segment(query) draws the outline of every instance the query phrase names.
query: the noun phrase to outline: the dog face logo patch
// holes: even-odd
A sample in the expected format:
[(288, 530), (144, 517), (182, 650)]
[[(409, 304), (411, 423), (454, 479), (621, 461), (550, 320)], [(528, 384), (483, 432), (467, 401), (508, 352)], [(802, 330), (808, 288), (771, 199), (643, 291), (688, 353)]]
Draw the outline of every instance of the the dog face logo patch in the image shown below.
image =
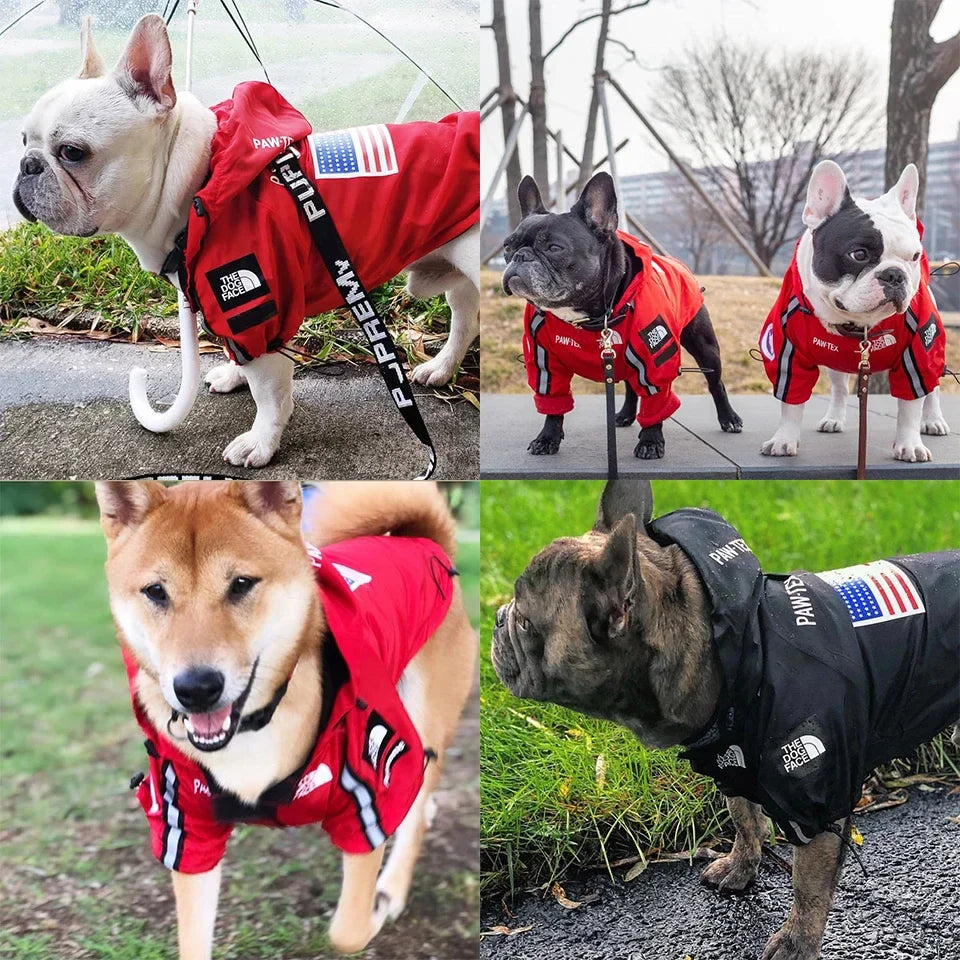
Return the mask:
[(670, 332), (662, 318), (659, 315), (655, 320), (640, 332), (641, 337), (643, 338), (651, 354), (656, 352), (670, 337)]
[(255, 255), (251, 253), (207, 272), (206, 277), (221, 309), (225, 312), (271, 292)]
[(782, 746), (782, 761), (786, 772), (791, 772), (825, 754), (825, 747), (820, 739), (812, 735), (803, 735)]
[(383, 719), (376, 711), (372, 711), (367, 723), (365, 737), (364, 758), (374, 770), (378, 769), (384, 746), (393, 738), (393, 732)]
[(925, 613), (923, 600), (912, 579), (907, 572), (889, 561), (882, 560), (815, 574), (822, 580), (832, 586), (847, 607), (855, 628)]
[(890, 347), (895, 346), (897, 341), (895, 336), (890, 332), (886, 331), (882, 331), (878, 334), (870, 335), (871, 349), (875, 351), (886, 349)]
[(767, 762), (774, 761), (781, 771), (796, 779), (806, 778), (817, 772), (831, 757), (827, 736), (820, 722), (814, 717), (809, 717), (784, 736), (781, 732), (778, 739), (768, 743), (766, 750)]
[(769, 361), (773, 360), (775, 356), (774, 345), (774, 333), (772, 324), (768, 324), (763, 331), (760, 341), (760, 349), (763, 357)]
[(308, 772), (303, 776), (299, 783), (295, 794), (294, 799), (299, 799), (311, 793), (320, 787), (332, 781), (332, 773), (330, 767), (325, 763), (320, 763), (315, 769)]
[(918, 332), (925, 350), (929, 351), (931, 347), (939, 335), (940, 331), (935, 315), (931, 314), (925, 324), (919, 328)]
[(742, 749), (738, 745), (732, 744), (728, 748), (724, 753), (717, 756), (716, 764), (719, 769), (725, 769), (729, 767), (735, 767), (746, 768), (744, 755)]
[(373, 579), (370, 575), (360, 572), (339, 563), (333, 562), (333, 566), (341, 575), (351, 591), (354, 592), (360, 586), (370, 583)]

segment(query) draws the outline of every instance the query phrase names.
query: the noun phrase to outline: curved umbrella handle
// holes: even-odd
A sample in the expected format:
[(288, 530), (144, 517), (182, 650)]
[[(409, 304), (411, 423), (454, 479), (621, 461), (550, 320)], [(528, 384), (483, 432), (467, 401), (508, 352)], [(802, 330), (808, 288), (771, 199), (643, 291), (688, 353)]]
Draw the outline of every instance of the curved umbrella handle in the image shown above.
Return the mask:
[(164, 410), (158, 411), (152, 407), (147, 395), (146, 384), (147, 374), (145, 368), (139, 367), (130, 370), (129, 397), (134, 416), (143, 427), (153, 432), (164, 433), (176, 428), (183, 422), (192, 409), (199, 389), (199, 353), (196, 315), (181, 292), (179, 296), (179, 323), (181, 350), (181, 380), (177, 395), (172, 405)]

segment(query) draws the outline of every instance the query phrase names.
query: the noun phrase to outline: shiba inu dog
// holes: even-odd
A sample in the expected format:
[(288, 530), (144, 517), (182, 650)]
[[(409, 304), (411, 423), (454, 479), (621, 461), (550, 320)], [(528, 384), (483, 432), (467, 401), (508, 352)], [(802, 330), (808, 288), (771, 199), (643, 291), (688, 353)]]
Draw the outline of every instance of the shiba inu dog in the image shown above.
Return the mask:
[[(291, 826), (320, 822), (343, 853), (343, 885), (328, 937), (341, 953), (359, 950), (404, 907), (445, 754), (471, 686), (476, 652), (475, 638), (449, 558), (455, 552), (454, 522), (442, 494), (433, 483), (331, 483), (304, 519), (299, 484), (283, 482), (203, 482), (166, 487), (156, 482), (103, 482), (96, 487), (108, 549), (106, 568), (110, 602), (128, 671), (135, 714), (146, 735), (151, 768), (137, 794), (149, 821), (153, 853), (173, 872), (181, 960), (210, 960), (224, 847), (235, 821)], [(393, 848), (381, 872), (385, 842), (393, 834)]]

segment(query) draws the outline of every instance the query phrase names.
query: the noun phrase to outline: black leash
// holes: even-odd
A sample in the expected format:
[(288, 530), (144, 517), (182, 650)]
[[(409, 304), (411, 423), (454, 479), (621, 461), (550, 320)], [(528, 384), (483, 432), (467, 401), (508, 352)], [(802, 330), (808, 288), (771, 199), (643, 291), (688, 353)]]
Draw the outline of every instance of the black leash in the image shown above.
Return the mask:
[(330, 214), (314, 184), (308, 180), (298, 162), (299, 153), (292, 147), (270, 164), (277, 182), (286, 188), (305, 217), (310, 234), (330, 276), (345, 304), (350, 308), (368, 342), (393, 402), (411, 430), (428, 450), (428, 466), (416, 479), (429, 479), (436, 469), (436, 450), (418, 407), (412, 389), (397, 355), (394, 341), (357, 273)]
[(613, 333), (608, 324), (609, 316), (609, 310), (604, 319), (604, 325), (601, 335), (601, 344), (600, 355), (603, 367), (605, 397), (608, 473), (608, 479), (612, 480), (618, 478), (618, 472), (615, 411), (615, 382), (614, 367), (615, 351), (613, 347)]

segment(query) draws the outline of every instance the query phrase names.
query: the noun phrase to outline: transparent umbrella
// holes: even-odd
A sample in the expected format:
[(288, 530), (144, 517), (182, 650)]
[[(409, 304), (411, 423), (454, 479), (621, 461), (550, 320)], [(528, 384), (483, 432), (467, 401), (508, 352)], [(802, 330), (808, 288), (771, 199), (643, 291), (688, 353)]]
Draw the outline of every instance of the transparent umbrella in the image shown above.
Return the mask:
[[(403, 119), (436, 119), (460, 107), (476, 109), (479, 99), (477, 62), (478, 0), (343, 0), (200, 0), (194, 45), (193, 90), (203, 103), (213, 104), (228, 97), (236, 83), (266, 77), (235, 23), (244, 23), (272, 82), (319, 130)], [(0, 30), (25, 13), (0, 39), (0, 230), (20, 221), (12, 202), (11, 189), (21, 154), (21, 122), (41, 93), (79, 70), (79, 25), (83, 16), (90, 14), (97, 46), (109, 65), (117, 60), (132, 25), (147, 12), (170, 15), (175, 84), (184, 82), (186, 0), (44, 0), (0, 0)], [(424, 74), (389, 42), (392, 41), (424, 70)], [(384, 39), (357, 17), (365, 19), (390, 40)]]

